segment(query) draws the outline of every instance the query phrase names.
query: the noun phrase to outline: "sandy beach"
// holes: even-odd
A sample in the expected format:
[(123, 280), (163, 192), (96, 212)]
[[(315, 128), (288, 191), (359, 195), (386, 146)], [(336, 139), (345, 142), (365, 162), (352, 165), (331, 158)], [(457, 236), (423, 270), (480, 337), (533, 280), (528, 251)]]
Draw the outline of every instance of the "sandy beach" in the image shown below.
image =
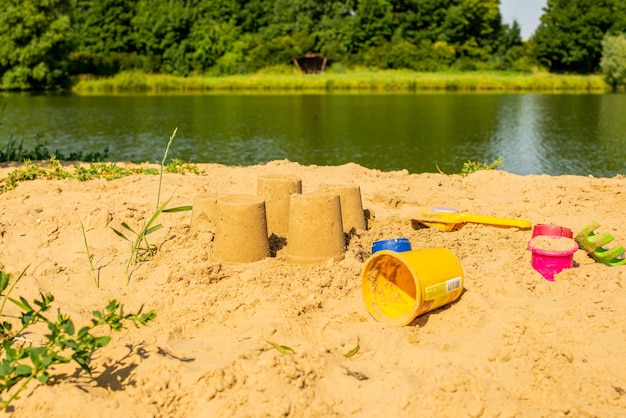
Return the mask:
[[(13, 293), (31, 299), (43, 291), (55, 294), (55, 306), (81, 324), (111, 299), (120, 300), (128, 311), (153, 308), (158, 317), (146, 327), (126, 327), (92, 357), (93, 379), (81, 372), (75, 363), (53, 369), (51, 385), (32, 383), (4, 414), (17, 417), (415, 417), (620, 417), (626, 415), (626, 266), (608, 266), (597, 262), (581, 249), (573, 254), (573, 267), (562, 271), (549, 281), (531, 267), (531, 229), (468, 223), (451, 232), (419, 226), (412, 219), (421, 208), (448, 207), (467, 213), (515, 219), (570, 228), (575, 234), (593, 221), (616, 238), (609, 246), (626, 245), (626, 177), (600, 178), (577, 176), (516, 175), (500, 171), (481, 171), (465, 177), (435, 173), (382, 172), (351, 164), (339, 166), (304, 166), (287, 160), (246, 167), (199, 164), (202, 174), (164, 174), (161, 196), (172, 199), (169, 206), (192, 205), (197, 195), (256, 195), (260, 175), (287, 175), (300, 177), (304, 194), (328, 184), (359, 185), (368, 227), (347, 233), (344, 259), (305, 264), (292, 263), (286, 258), (289, 242), (258, 262), (226, 263), (215, 258), (215, 230), (211, 227), (191, 229), (191, 212), (163, 213), (158, 220), (165, 226), (150, 237), (159, 250), (153, 259), (132, 265), (128, 285), (125, 271), (130, 245), (112, 231), (124, 222), (139, 229), (155, 209), (159, 176), (136, 175), (110, 181), (40, 180), (20, 183), (17, 188), (0, 195), (0, 270), (15, 275), (28, 268)], [(446, 248), (460, 260), (464, 276), (463, 293), (456, 301), (418, 317), (408, 326), (393, 326), (372, 318), (362, 298), (361, 271), (377, 240), (408, 237), (413, 249)], [(92, 280), (80, 223), (84, 226), (99, 281), (97, 288)], [(0, 165), (0, 177), (4, 178), (16, 166)], [(294, 349), (292, 354), (273, 349), (270, 342)], [(35, 342), (42, 336), (28, 335)]]

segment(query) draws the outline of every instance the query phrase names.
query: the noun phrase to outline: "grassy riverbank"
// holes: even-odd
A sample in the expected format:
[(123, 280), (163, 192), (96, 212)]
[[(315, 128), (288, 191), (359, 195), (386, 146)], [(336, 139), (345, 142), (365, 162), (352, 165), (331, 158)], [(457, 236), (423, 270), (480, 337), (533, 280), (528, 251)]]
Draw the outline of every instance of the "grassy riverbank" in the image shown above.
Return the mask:
[(260, 74), (216, 77), (204, 76), (177, 77), (168, 75), (157, 75), (134, 72), (125, 72), (109, 78), (80, 78), (74, 83), (72, 90), (79, 93), (97, 93), (141, 91), (145, 92), (178, 91), (311, 91), (394, 91), (403, 92), (435, 90), (448, 91), (534, 91), (557, 92), (603, 92), (611, 90), (600, 75), (560, 75), (544, 73), (527, 74), (499, 72), (459, 72), (421, 73), (402, 71), (372, 71), (370, 72), (352, 72), (340, 74), (304, 75), (300, 74)]

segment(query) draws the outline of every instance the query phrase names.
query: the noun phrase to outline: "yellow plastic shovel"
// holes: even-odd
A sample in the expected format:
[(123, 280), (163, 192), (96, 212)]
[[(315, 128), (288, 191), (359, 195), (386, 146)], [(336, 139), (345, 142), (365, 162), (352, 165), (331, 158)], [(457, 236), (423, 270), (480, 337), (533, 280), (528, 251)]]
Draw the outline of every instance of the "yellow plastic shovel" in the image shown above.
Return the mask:
[(418, 215), (413, 217), (413, 220), (430, 227), (434, 227), (445, 232), (449, 232), (459, 228), (466, 223), (476, 223), (502, 227), (516, 227), (520, 229), (530, 229), (532, 225), (530, 221), (524, 220), (504, 218), (463, 213), (457, 211), (453, 209), (442, 208), (431, 210), (423, 210), (419, 211)]

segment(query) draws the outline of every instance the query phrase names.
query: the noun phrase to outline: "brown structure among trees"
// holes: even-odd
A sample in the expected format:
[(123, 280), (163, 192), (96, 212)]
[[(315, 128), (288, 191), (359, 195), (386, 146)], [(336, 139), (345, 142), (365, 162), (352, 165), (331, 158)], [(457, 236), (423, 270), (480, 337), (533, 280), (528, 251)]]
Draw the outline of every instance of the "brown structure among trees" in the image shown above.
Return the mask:
[(308, 52), (302, 56), (298, 58), (294, 58), (293, 61), (294, 65), (304, 74), (320, 74), (324, 72), (325, 67), (327, 63), (327, 57), (324, 57), (316, 53)]

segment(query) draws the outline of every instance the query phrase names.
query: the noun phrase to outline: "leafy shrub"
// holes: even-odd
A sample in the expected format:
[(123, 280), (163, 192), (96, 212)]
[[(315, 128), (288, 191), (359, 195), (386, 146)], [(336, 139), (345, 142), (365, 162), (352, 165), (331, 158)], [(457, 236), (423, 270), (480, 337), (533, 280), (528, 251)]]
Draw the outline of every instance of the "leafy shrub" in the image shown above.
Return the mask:
[(255, 74), (260, 74), (283, 75), (296, 75), (302, 73), (292, 64), (279, 64), (275, 65), (269, 66), (259, 69)]
[(16, 140), (11, 136), (4, 147), (0, 149), (0, 162), (14, 161), (19, 162), (27, 160), (44, 160), (52, 158), (59, 160), (72, 161), (85, 161), (90, 162), (101, 161), (107, 158), (109, 151), (108, 147), (102, 152), (94, 152), (84, 153), (80, 151), (73, 151), (68, 154), (64, 154), (58, 150), (54, 150), (50, 149), (47, 143), (36, 136), (36, 145), (32, 148), (26, 149), (23, 144), (23, 140)]
[(348, 72), (347, 71), (343, 64), (339, 62), (335, 62), (337, 63), (333, 63), (329, 66), (327, 68), (325, 72), (328, 74), (345, 74)]
[(451, 67), (452, 70), (457, 71), (475, 71), (478, 69), (477, 64), (475, 61), (468, 57), (467, 56), (463, 56), (456, 60)]
[[(9, 296), (17, 283), (23, 277), (24, 272), (11, 284), (11, 275), (0, 271), (0, 315), (8, 319), (0, 322), (0, 336), (2, 340), (0, 350), (0, 395), (8, 394), (8, 398), (0, 397), (0, 410), (6, 409), (33, 380), (46, 384), (50, 381), (51, 376), (49, 370), (54, 365), (74, 362), (91, 377), (92, 371), (89, 364), (94, 352), (111, 342), (111, 336), (95, 334), (95, 330), (102, 327), (107, 327), (112, 331), (121, 331), (125, 323), (130, 322), (136, 326), (145, 325), (157, 317), (153, 310), (142, 314), (143, 306), (136, 313), (126, 314), (123, 306), (117, 300), (110, 300), (103, 311), (94, 311), (89, 324), (77, 329), (70, 316), (63, 314), (59, 311), (56, 315), (49, 315), (55, 297), (50, 293), (42, 294), (31, 303), (23, 297), (16, 299)], [(37, 323), (46, 323), (49, 333), (44, 335), (41, 343), (24, 337), (37, 334), (33, 329)], [(18, 315), (5, 315), (4, 310), (8, 300), (20, 310)]]
[(90, 74), (98, 76), (113, 76), (121, 71), (138, 70), (146, 70), (147, 66), (145, 57), (140, 56), (136, 53), (111, 52), (106, 54), (97, 54), (80, 51), (73, 51), (69, 56), (69, 72), (72, 74)]
[(464, 163), (461, 171), (461, 175), (466, 176), (475, 172), (485, 170), (493, 170), (500, 166), (503, 162), (503, 157), (501, 156), (490, 164), (484, 163), (482, 162), (468, 161)]
[(405, 40), (402, 40), (390, 43), (385, 42), (377, 46), (368, 49), (363, 52), (361, 59), (363, 63), (373, 68), (394, 69), (410, 69), (416, 71), (430, 72), (446, 70), (453, 61), (456, 55), (454, 47), (444, 42), (438, 42), (432, 43), (426, 40), (417, 45)]

